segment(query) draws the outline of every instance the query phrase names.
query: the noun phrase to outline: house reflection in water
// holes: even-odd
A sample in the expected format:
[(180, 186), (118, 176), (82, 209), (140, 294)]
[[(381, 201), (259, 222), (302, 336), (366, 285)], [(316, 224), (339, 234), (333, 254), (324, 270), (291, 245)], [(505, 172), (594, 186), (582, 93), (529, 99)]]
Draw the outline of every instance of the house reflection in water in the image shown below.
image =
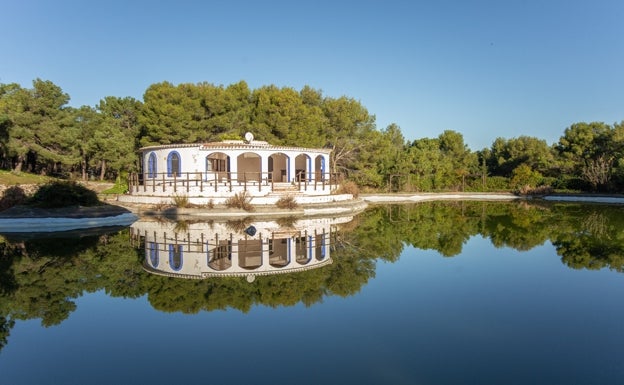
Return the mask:
[(254, 281), (256, 275), (264, 275), (296, 272), (320, 267), (331, 263), (330, 251), (331, 239), (337, 225), (351, 221), (353, 217), (341, 217), (337, 218), (307, 218), (284, 224), (282, 220), (268, 220), (228, 222), (173, 222), (144, 218), (131, 225), (131, 234), (134, 243), (145, 247), (144, 269), (151, 273), (168, 276), (195, 279), (223, 276), (245, 276), (249, 282)]

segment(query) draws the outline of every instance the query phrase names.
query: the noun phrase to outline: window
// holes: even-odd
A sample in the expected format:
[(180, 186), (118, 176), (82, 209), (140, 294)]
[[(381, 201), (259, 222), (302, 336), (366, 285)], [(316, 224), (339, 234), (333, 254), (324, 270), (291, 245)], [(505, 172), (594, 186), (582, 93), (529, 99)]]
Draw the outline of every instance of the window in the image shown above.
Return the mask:
[(149, 242), (148, 244), (149, 256), (149, 260), (152, 266), (152, 267), (157, 268), (159, 263), (158, 243), (153, 242)]
[(224, 159), (216, 159), (212, 158), (214, 159), (207, 159), (207, 171), (223, 172), (226, 171), (226, 160)]
[(169, 244), (169, 260), (170, 266), (172, 270), (177, 271), (182, 268), (183, 260), (183, 254), (182, 245), (177, 245)]
[(173, 152), (170, 152), (167, 158), (167, 174), (169, 177), (176, 176), (180, 176), (181, 174), (181, 159), (179, 153), (175, 151), (171, 151)]
[(156, 178), (157, 170), (157, 159), (156, 154), (153, 152), (149, 154), (148, 161), (148, 178)]

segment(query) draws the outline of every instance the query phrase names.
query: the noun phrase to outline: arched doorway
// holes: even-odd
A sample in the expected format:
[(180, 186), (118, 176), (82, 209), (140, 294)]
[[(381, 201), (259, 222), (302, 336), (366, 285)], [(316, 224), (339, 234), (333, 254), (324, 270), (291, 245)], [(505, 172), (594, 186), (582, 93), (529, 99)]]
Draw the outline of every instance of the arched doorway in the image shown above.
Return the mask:
[(277, 183), (284, 182), (288, 182), (288, 173), (290, 160), (288, 156), (282, 153), (276, 153), (269, 156), (268, 161), (268, 167), (269, 177), (272, 181)]
[(295, 159), (295, 181), (303, 181), (311, 179), (311, 158), (306, 154), (300, 154)]
[(275, 237), (275, 233), (268, 241), (269, 251), (269, 262), (272, 267), (279, 268), (286, 266), (290, 263), (290, 237)]
[(262, 265), (262, 239), (242, 239), (238, 241), (238, 253), (239, 267), (248, 270), (252, 270), (256, 269)]
[(250, 181), (260, 181), (262, 173), (261, 172), (261, 158), (258, 154), (250, 152), (245, 152), (237, 157), (237, 179), (239, 182)]
[(232, 265), (232, 242), (229, 240), (222, 240), (218, 241), (214, 248), (208, 250), (208, 266), (212, 269), (218, 271), (223, 271), (229, 269)]
[(224, 180), (229, 181), (230, 163), (230, 157), (224, 153), (219, 152), (215, 152), (208, 155), (205, 160), (206, 173), (205, 180), (209, 181), (214, 180), (220, 182)]
[(314, 179), (319, 182), (323, 180), (325, 177), (326, 168), (325, 163), (325, 159), (322, 155), (318, 155), (315, 159), (315, 175)]

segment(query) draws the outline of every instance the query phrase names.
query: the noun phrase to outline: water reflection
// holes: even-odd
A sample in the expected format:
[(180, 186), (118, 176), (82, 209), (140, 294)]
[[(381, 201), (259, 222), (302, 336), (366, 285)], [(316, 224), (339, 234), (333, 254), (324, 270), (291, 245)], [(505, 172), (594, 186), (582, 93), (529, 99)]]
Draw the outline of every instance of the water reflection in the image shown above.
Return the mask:
[(130, 229), (133, 242), (144, 250), (145, 256), (143, 265), (147, 272), (164, 276), (197, 279), (216, 277), (246, 277), (249, 282), (254, 281), (256, 276), (299, 272), (321, 267), (333, 263), (330, 255), (332, 234), (336, 234), (336, 226), (352, 221), (353, 217), (345, 216), (334, 218), (259, 220), (244, 219), (237, 221), (222, 222), (182, 221), (176, 222), (145, 218), (134, 223)]
[[(624, 206), (578, 204), (474, 202), (429, 202), (419, 204), (396, 206), (376, 206), (355, 217), (304, 219), (287, 218), (276, 221), (259, 221), (248, 219), (225, 222), (176, 222), (144, 218), (128, 229), (92, 234), (82, 237), (32, 238), (0, 237), (0, 349), (7, 343), (10, 330), (18, 320), (40, 319), (44, 327), (62, 323), (76, 308), (75, 299), (86, 293), (102, 290), (112, 297), (137, 298), (145, 296), (153, 308), (168, 312), (194, 313), (219, 309), (235, 309), (245, 313), (258, 304), (271, 307), (315, 304), (330, 296), (350, 296), (359, 292), (375, 274), (377, 260), (396, 262), (407, 246), (423, 250), (436, 250), (442, 257), (467, 258), (462, 252), (463, 245), (472, 237), (479, 236), (489, 240), (493, 247), (525, 251), (550, 242), (562, 263), (569, 268), (596, 270), (606, 268), (624, 272)], [(247, 231), (253, 225), (255, 232)]]

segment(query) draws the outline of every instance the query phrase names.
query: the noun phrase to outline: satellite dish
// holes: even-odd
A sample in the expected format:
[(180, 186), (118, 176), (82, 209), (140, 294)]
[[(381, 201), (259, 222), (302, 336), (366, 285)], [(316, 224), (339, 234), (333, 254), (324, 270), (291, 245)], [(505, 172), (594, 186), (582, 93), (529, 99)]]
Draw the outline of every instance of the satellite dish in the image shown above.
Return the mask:
[(252, 142), (254, 138), (253, 134), (251, 132), (247, 132), (245, 135), (245, 140), (248, 142)]

